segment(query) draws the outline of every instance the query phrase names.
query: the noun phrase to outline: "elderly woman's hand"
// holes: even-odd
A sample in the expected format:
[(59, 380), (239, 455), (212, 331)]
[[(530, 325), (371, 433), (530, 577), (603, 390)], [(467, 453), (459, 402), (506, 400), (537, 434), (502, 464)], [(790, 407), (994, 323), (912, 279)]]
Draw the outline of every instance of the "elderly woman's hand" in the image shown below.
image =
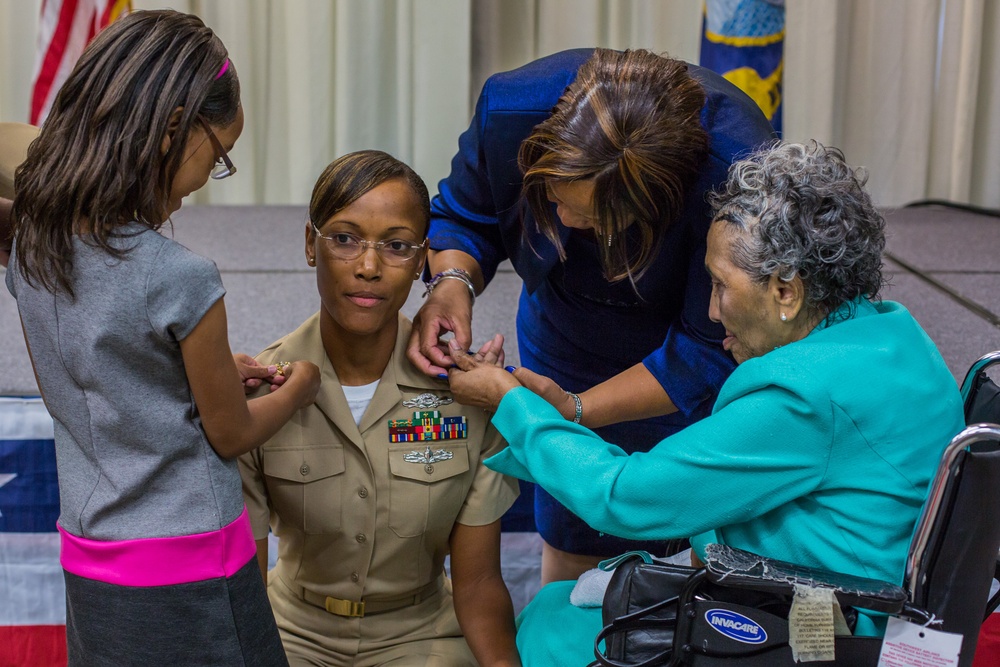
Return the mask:
[(564, 418), (572, 420), (575, 415), (576, 409), (575, 402), (572, 397), (550, 378), (536, 373), (526, 368), (520, 367), (511, 371), (521, 384), (548, 402), (559, 411)]
[(455, 398), (460, 403), (495, 411), (506, 392), (521, 385), (512, 374), (502, 368), (502, 336), (498, 335), (489, 341), (475, 354), (470, 354), (463, 349), (460, 343), (453, 339), (449, 342), (450, 353), (457, 366), (449, 371), (450, 387)]

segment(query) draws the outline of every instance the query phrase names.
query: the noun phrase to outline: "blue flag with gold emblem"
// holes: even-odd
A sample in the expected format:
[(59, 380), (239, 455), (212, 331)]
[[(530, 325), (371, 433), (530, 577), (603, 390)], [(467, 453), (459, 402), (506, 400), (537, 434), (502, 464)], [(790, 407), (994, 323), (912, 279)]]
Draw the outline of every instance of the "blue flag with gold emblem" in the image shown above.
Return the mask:
[(782, 129), (782, 94), (783, 50), (785, 18), (784, 0), (706, 0), (700, 55), (700, 65), (720, 74), (741, 89), (757, 103), (780, 136)]

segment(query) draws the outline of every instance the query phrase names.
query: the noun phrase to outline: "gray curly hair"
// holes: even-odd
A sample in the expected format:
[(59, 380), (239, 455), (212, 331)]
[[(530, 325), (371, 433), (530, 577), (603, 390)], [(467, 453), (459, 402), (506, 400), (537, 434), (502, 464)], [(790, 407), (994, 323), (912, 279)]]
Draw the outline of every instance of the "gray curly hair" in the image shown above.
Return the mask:
[(868, 176), (863, 168), (854, 169), (847, 164), (841, 151), (814, 141), (807, 144), (779, 143), (731, 165), (727, 181), (721, 189), (709, 196), (715, 221), (724, 221), (741, 232), (733, 241), (731, 261), (757, 282), (764, 284), (775, 271), (780, 278), (787, 281), (798, 275), (806, 286), (806, 306), (831, 314), (843, 303), (863, 295), (875, 300), (884, 284), (882, 254), (885, 244), (885, 222), (864, 188)]

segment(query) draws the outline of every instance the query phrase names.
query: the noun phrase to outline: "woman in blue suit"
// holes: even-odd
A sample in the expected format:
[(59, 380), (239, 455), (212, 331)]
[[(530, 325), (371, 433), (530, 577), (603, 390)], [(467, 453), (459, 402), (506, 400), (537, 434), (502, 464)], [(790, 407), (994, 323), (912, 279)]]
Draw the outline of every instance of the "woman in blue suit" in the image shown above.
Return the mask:
[[(417, 367), (431, 374), (444, 373), (453, 363), (439, 337), (450, 331), (466, 349), (471, 343), (472, 302), (507, 258), (524, 281), (517, 314), (518, 348), (522, 365), (552, 379), (570, 392), (558, 406), (565, 418), (597, 428), (602, 437), (630, 451), (642, 451), (707, 414), (733, 363), (722, 347), (723, 330), (707, 318), (710, 285), (702, 267), (710, 217), (704, 195), (723, 182), (732, 160), (773, 139), (772, 129), (754, 102), (723, 78), (707, 70), (648, 52), (581, 49), (559, 53), (487, 80), (470, 128), (461, 136), (450, 176), (442, 181), (432, 205), (429, 264), (431, 292), (416, 318), (407, 354)], [(535, 497), (535, 519), (543, 540), (542, 581), (574, 578), (607, 556), (638, 547), (662, 553), (665, 544), (635, 543), (593, 530), (540, 488)]]

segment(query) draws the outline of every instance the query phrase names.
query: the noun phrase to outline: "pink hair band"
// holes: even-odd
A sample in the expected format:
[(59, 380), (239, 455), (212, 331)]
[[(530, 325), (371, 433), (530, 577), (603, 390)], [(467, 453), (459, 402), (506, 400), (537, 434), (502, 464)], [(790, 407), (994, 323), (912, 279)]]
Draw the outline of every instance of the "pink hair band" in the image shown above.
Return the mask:
[(215, 78), (217, 80), (225, 74), (228, 69), (230, 62), (228, 58), (227, 59)]

